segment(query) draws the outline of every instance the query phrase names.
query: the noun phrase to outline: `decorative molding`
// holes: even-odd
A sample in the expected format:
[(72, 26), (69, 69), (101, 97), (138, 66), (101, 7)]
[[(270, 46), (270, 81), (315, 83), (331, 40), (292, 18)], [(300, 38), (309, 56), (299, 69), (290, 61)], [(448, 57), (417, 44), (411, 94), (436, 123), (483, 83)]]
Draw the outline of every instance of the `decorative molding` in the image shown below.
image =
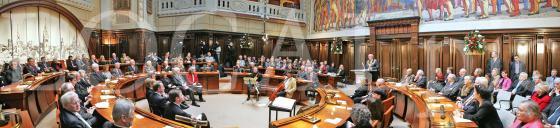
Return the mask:
[(93, 0), (56, 0), (58, 3), (67, 5), (73, 7), (81, 9), (92, 12), (94, 8), (92, 1)]
[(53, 0), (21, 0), (19, 1), (10, 3), (1, 7), (0, 8), (0, 14), (3, 13), (10, 11), (12, 9), (20, 7), (42, 7), (47, 8), (59, 13), (65, 17), (76, 27), (78, 31), (81, 31), (84, 27), (84, 26), (77, 17), (70, 12), (70, 11), (63, 7), (59, 5)]

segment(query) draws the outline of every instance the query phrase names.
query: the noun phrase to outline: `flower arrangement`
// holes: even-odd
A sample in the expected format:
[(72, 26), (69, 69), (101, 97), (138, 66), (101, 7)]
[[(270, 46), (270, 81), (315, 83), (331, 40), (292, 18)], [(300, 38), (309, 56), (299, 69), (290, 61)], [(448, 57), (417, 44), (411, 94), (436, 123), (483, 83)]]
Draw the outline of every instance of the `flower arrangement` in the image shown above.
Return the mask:
[(470, 32), (464, 37), (465, 48), (464, 46), (463, 50), (466, 55), (479, 55), (484, 54), (485, 48), (485, 37), (481, 35), (479, 31), (477, 30), (475, 30)]

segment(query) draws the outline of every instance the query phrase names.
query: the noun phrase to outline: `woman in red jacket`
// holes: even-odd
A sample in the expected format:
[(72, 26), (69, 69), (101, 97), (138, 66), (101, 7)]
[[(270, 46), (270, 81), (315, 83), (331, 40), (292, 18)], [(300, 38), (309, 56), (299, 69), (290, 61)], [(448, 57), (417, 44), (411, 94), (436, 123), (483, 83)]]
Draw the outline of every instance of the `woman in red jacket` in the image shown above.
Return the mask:
[(548, 95), (548, 91), (549, 89), (547, 85), (539, 84), (534, 88), (536, 89), (532, 96), (531, 95), (531, 99), (539, 105), (540, 111), (541, 111), (550, 103), (551, 97)]

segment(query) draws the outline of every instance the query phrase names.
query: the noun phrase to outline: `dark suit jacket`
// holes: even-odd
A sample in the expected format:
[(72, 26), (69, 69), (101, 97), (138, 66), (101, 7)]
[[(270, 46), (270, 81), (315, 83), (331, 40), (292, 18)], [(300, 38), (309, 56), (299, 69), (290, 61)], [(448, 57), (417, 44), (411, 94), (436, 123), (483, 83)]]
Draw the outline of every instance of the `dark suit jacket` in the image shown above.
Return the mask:
[(108, 121), (103, 124), (103, 128), (121, 128), (115, 125), (109, 121)]
[(168, 67), (164, 67), (163, 66), (162, 71), (167, 71), (165, 72), (172, 71), (172, 67), (170, 66), (166, 66)]
[(122, 71), (120, 70), (122, 69), (115, 68), (114, 67), (111, 71), (112, 76), (118, 77), (122, 77), (124, 75)]
[(370, 70), (373, 71), (379, 71), (379, 69), (380, 65), (379, 60), (375, 59), (374, 60), (371, 64), (367, 65)]
[(343, 78), (345, 78), (346, 74), (345, 74), (344, 70), (338, 70), (337, 72), (337, 76), (339, 76)]
[(154, 114), (161, 116), (162, 116), (165, 111), (165, 106), (162, 106), (168, 102), (168, 98), (163, 96), (158, 93), (156, 93), (154, 92), (149, 98), (149, 105), (151, 109), (152, 109)]
[(10, 68), (9, 69), (5, 71), (5, 79), (7, 80), (8, 84), (18, 82), (18, 81), (23, 79), (21, 68), (14, 69)]
[(452, 84), (447, 84), (441, 91), (443, 95), (444, 96), (452, 100), (453, 101), (455, 101), (456, 100), (458, 95), (459, 95), (460, 90), (462, 89), (462, 84), (460, 83), (456, 83), (456, 82)]
[(546, 108), (542, 110), (542, 112), (544, 115), (544, 116), (548, 118), (549, 116), (553, 114), (556, 108), (560, 107), (560, 96), (555, 94), (553, 94), (553, 96), (550, 102)]
[(82, 101), (86, 101), (85, 98), (86, 97), (89, 95), (89, 92), (86, 90), (92, 85), (86, 81), (82, 79), (76, 83), (75, 87), (75, 91), (78, 95), (79, 97)]
[[(364, 85), (361, 86), (357, 89), (356, 89), (354, 93), (351, 97), (353, 99), (359, 98), (364, 96), (368, 95), (369, 89), (368, 91), (368, 86)], [(355, 100), (358, 101), (360, 100)]]
[(103, 72), (94, 72), (90, 75), (91, 77), (90, 82), (95, 85), (106, 80), (107, 78), (106, 76), (101, 73)]
[(24, 71), (23, 69), (23, 74), (25, 74), (29, 73), (35, 76), (39, 75), (37, 74), (41, 72), (38, 67), (26, 64), (25, 63)]
[(495, 61), (491, 58), (489, 59), (488, 59), (486, 67), (486, 74), (490, 74), (492, 70), (492, 69), (497, 68), (500, 72), (502, 69), (502, 62), (499, 58)]
[(78, 65), (72, 60), (66, 60), (66, 64), (67, 70), (72, 71), (78, 71), (79, 69), (78, 70)]
[[(79, 119), (78, 116), (77, 116), (71, 112), (66, 110), (67, 109), (60, 109), (60, 119), (61, 127), (64, 128), (87, 128), (89, 124), (86, 124)], [(86, 120), (85, 117), (81, 117), (85, 119), (87, 122), (87, 118)]]
[(164, 117), (171, 120), (175, 120), (175, 116), (178, 115), (179, 115), (190, 118), (191, 116), (191, 115), (183, 111), (180, 106), (174, 103), (169, 103), (167, 106), (167, 107), (164, 113)]
[[(509, 66), (509, 70), (512, 77), (513, 77), (515, 70), (515, 61), (511, 61), (513, 62), (510, 62)], [(522, 72), (526, 72), (525, 65), (522, 61), (519, 61), (520, 68), (519, 73)]]
[(46, 72), (47, 69), (52, 67), (50, 65), (48, 62), (38, 62), (38, 67), (39, 67), (41, 72)]
[(170, 79), (171, 79), (171, 84), (173, 84), (175, 86), (182, 86), (183, 82), (185, 85), (187, 82), (186, 78), (182, 75), (172, 75)]
[(135, 74), (141, 73), (140, 72), (137, 66), (133, 65), (129, 65), (131, 66), (128, 66), (127, 70), (128, 68), (128, 72), (131, 72)]
[(523, 83), (519, 84), (519, 87), (517, 87), (519, 82), (521, 81), (517, 80), (513, 86), (512, 84), (513, 89), (511, 90), (515, 89), (516, 86), (517, 88), (517, 89), (515, 93), (517, 95), (524, 96), (524, 97), (528, 95), (531, 95), (533, 91), (534, 87), (534, 86), (531, 85), (531, 81), (529, 80), (525, 80), (521, 82)]
[(475, 114), (465, 113), (464, 118), (467, 119), (474, 121), (480, 128), (503, 128), (503, 126), (496, 110), (493, 106), (491, 102), (492, 101), (483, 101), (478, 110)]
[(384, 107), (380, 100), (376, 100), (370, 99), (372, 100), (368, 100), (367, 105), (368, 108), (371, 114), (371, 119), (373, 120), (377, 120), (381, 121), (383, 117), (384, 111), (383, 113)]
[(427, 81), (425, 76), (420, 76), (422, 77), (418, 79), (420, 80), (415, 81), (417, 86), (422, 88), (426, 88)]

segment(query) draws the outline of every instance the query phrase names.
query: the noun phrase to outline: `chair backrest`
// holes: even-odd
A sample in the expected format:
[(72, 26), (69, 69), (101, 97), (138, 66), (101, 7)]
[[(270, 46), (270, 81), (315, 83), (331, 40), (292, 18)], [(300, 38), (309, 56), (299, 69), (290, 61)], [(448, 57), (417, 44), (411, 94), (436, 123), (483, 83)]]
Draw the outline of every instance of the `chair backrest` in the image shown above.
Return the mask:
[(512, 102), (512, 108), (517, 108), (520, 104), (521, 102), (527, 100), (528, 98), (518, 95), (515, 95), (515, 96)]
[(511, 94), (513, 93), (500, 89), (498, 92), (497, 96), (497, 100), (499, 101), (504, 100), (510, 100), (510, 99), (512, 95)]
[(371, 120), (370, 123), (373, 128), (379, 128), (378, 124), (379, 126), (380, 124), (379, 120)]
[(505, 110), (499, 110), (497, 111), (499, 116), (500, 120), (502, 123), (504, 127), (510, 127), (509, 125), (513, 124), (514, 120), (515, 120), (516, 116), (510, 112)]
[(391, 96), (391, 97), (384, 100), (382, 102), (384, 108), (384, 112), (390, 108), (392, 105), (393, 107), (393, 101), (395, 98), (395, 96)]
[(394, 108), (394, 106), (390, 106), (389, 109), (386, 110), (383, 115), (383, 128), (388, 128), (390, 124), (392, 115), (392, 112)]

